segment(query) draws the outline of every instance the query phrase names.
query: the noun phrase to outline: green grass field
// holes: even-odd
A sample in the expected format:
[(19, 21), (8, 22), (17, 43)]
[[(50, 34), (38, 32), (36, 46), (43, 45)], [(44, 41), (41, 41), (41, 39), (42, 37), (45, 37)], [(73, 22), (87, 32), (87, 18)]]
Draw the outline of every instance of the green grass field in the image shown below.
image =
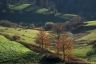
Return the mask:
[[(16, 28), (18, 29), (12, 28), (8, 28), (8, 30), (5, 30), (3, 29), (6, 29), (6, 27), (4, 27), (0, 26), (0, 30), (1, 28), (3, 30), (5, 31), (2, 32), (0, 31), (1, 34), (5, 34), (12, 35), (10, 36), (16, 35), (20, 36), (20, 39), (18, 40), (26, 42), (33, 44), (35, 44), (34, 39), (36, 37), (36, 33), (39, 31), (36, 30), (28, 29)], [(21, 29), (21, 31), (17, 31), (20, 29)], [(27, 31), (27, 32), (26, 33), (26, 31)]]
[(88, 24), (85, 26), (96, 26), (96, 20), (92, 21), (87, 21)]
[(9, 5), (9, 8), (17, 10), (21, 10), (31, 5), (29, 4), (20, 4), (18, 3), (14, 5)]
[(91, 50), (92, 50), (92, 45), (82, 44), (75, 44), (74, 47), (73, 54), (78, 57), (90, 63), (91, 61), (92, 64), (96, 64), (96, 54), (90, 56), (86, 56), (87, 53)]
[[(1, 41), (0, 46), (0, 50), (1, 48), (0, 54), (2, 55), (0, 55), (2, 58), (3, 54), (7, 54), (5, 55), (4, 56), (1, 60), (4, 61), (6, 61), (14, 59), (23, 58), (21, 57), (28, 55), (26, 54), (33, 53), (35, 56), (35, 53), (30, 51), (30, 50), (26, 48), (22, 45), (16, 42), (10, 41), (5, 38), (2, 36), (0, 36), (0, 40), (1, 38), (0, 43)], [(20, 37), (21, 40), (25, 42), (28, 42), (32, 44), (35, 44), (34, 39), (36, 37), (36, 33), (39, 32), (37, 30), (25, 29), (23, 31), (23, 29), (20, 31), (17, 30), (22, 28), (13, 29), (15, 28), (8, 28), (8, 30), (3, 31), (5, 32), (0, 32), (0, 33), (5, 34), (13, 35), (16, 34), (20, 36), (21, 38)], [(96, 60), (96, 57), (93, 56), (96, 56), (96, 55), (88, 56), (90, 57), (86, 56), (86, 53), (92, 49), (92, 45), (88, 45), (88, 46), (85, 44), (74, 44), (74, 47), (73, 54), (82, 59), (88, 62), (95, 62), (96, 64), (95, 60), (96, 62), (95, 58)], [(0, 26), (0, 29), (5, 29), (5, 27)], [(8, 54), (5, 53), (8, 53), (9, 51), (13, 51)], [(24, 34), (26, 36), (21, 36)], [(26, 39), (24, 40), (21, 39)], [(93, 32), (92, 30), (91, 32)], [(28, 32), (25, 32), (26, 31)], [(32, 38), (29, 38), (30, 37)]]
[(88, 31), (85, 31), (89, 33), (90, 34), (85, 35), (82, 37), (77, 39), (77, 41), (84, 40), (91, 41), (96, 40), (96, 21), (95, 20), (93, 21), (87, 21), (88, 24), (84, 26), (88, 28), (84, 29)]
[(96, 40), (96, 30), (91, 30), (87, 32), (91, 32), (89, 34), (84, 36), (84, 37), (77, 39), (77, 41), (84, 40), (86, 40), (90, 42), (91, 41)]
[(4, 37), (0, 35), (0, 63), (9, 62), (11, 62), (15, 60), (19, 59), (18, 62), (22, 62), (23, 63), (25, 61), (24, 58), (29, 58), (27, 57), (29, 54), (29, 57), (34, 58), (34, 56), (39, 55), (36, 53), (31, 51), (27, 48), (17, 42), (11, 41), (10, 41)]

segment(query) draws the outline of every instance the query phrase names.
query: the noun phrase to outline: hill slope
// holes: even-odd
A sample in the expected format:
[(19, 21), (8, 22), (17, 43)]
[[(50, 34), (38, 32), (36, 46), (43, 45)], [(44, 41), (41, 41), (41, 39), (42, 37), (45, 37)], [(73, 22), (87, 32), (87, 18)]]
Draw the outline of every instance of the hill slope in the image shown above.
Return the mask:
[[(28, 55), (30, 56), (29, 58), (31, 59), (31, 62), (32, 60), (32, 59), (33, 58), (34, 58), (35, 55), (39, 55), (38, 54), (29, 50), (29, 49), (18, 43), (13, 41), (10, 41), (4, 37), (0, 35), (0, 63), (12, 62), (13, 60), (13, 63), (15, 59), (16, 61), (14, 62), (18, 62), (16, 63), (21, 62), (23, 63), (25, 61), (26, 63), (26, 60), (23, 59), (28, 57)], [(31, 57), (32, 57), (32, 58), (31, 58), (30, 57)], [(19, 59), (19, 60), (18, 61), (18, 59)], [(28, 59), (27, 59), (27, 60), (28, 60)]]

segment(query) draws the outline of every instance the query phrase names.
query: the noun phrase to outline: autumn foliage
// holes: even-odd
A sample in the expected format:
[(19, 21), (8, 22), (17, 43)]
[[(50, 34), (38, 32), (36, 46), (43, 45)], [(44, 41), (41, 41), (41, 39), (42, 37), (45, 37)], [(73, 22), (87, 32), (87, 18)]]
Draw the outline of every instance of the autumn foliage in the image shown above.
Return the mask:
[(14, 42), (15, 41), (20, 38), (18, 35), (14, 35), (13, 38)]
[(68, 55), (70, 54), (72, 49), (73, 49), (73, 44), (71, 40), (65, 35), (62, 35), (57, 41), (56, 48), (58, 55), (60, 51), (62, 53), (62, 57), (65, 61), (66, 60)]
[(55, 46), (52, 47), (55, 47), (56, 53), (58, 55), (60, 55), (63, 60), (68, 61), (68, 56), (73, 53), (71, 53), (71, 52), (73, 48), (73, 44), (71, 40), (67, 37), (66, 30), (65, 32), (66, 28), (65, 29), (64, 24), (60, 23), (58, 23), (54, 25), (52, 29), (52, 32), (54, 33), (50, 34), (50, 35), (54, 37), (54, 38), (49, 38), (49, 34), (44, 33), (46, 32), (45, 31), (43, 27), (40, 28), (38, 33), (37, 34), (36, 40), (35, 38), (37, 44), (39, 44), (39, 45), (42, 49), (47, 48), (52, 45), (49, 44), (52, 42), (53, 44), (52, 40), (54, 39), (55, 41)]
[(56, 43), (56, 54), (62, 55), (62, 59), (67, 60), (65, 59), (69, 59), (67, 57), (71, 52), (72, 48), (73, 50), (73, 45), (72, 41), (68, 38), (65, 30), (66, 30), (64, 23), (58, 23), (54, 24), (54, 25), (52, 29), (53, 35), (52, 33), (53, 37), (53, 38)]
[(39, 33), (37, 33), (36, 41), (37, 45), (38, 43), (40, 47), (42, 48), (46, 47), (44, 48), (48, 48), (50, 46), (50, 42), (51, 42), (49, 38), (49, 35), (45, 33), (44, 28), (42, 26), (39, 30)]

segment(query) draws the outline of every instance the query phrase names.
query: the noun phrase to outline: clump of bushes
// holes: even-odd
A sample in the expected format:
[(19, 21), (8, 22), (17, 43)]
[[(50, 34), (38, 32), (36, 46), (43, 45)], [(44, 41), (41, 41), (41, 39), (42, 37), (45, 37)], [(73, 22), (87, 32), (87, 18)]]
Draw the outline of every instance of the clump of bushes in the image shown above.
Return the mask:
[(17, 35), (14, 35), (13, 38), (14, 42), (15, 41), (21, 37)]
[(86, 56), (90, 56), (94, 54), (94, 50), (91, 50), (87, 52)]
[(54, 24), (53, 22), (46, 22), (44, 27), (46, 31), (47, 30), (51, 30)]
[(88, 44), (91, 45), (92, 45), (92, 50), (89, 51), (89, 53), (88, 51), (86, 55), (89, 56), (94, 55), (92, 54), (96, 54), (96, 40), (95, 40), (90, 43)]
[(79, 16), (76, 16), (74, 17), (68, 21), (66, 22), (65, 23), (66, 29), (71, 31), (72, 32), (78, 31), (79, 28), (79, 30), (86, 24), (82, 22), (86, 21), (84, 18)]
[(15, 35), (11, 36), (7, 34), (2, 34), (3, 36), (12, 41), (15, 41), (21, 37), (17, 35)]
[(33, 23), (29, 25), (28, 28), (30, 29), (34, 29), (35, 27), (35, 25)]
[(93, 48), (95, 55), (96, 53), (96, 40), (95, 43), (93, 44)]
[(16, 28), (18, 25), (17, 23), (13, 23), (7, 20), (1, 20), (0, 23), (1, 26), (10, 27)]

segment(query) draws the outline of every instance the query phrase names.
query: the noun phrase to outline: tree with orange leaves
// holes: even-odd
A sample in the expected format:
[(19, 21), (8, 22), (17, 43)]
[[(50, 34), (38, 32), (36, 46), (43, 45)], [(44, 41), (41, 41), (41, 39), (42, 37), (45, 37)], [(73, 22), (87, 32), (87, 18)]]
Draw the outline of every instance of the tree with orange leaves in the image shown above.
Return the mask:
[(39, 43), (39, 45), (43, 50), (44, 47), (47, 48), (50, 46), (50, 42), (51, 42), (49, 38), (49, 35), (45, 33), (44, 28), (42, 26), (39, 30), (39, 34), (38, 32), (37, 35), (36, 40), (35, 40), (38, 45)]
[(64, 34), (65, 35), (59, 36), (61, 37), (57, 40), (56, 49), (58, 49), (62, 52), (63, 58), (66, 62), (67, 57), (71, 52), (73, 48), (73, 44), (71, 40)]
[(66, 62), (66, 59), (69, 54), (73, 48), (73, 44), (71, 40), (67, 37), (66, 33), (65, 29), (66, 31), (65, 25), (62, 23), (58, 23), (54, 24), (54, 25), (52, 29), (52, 34), (54, 41), (55, 43), (56, 41), (56, 53), (58, 54), (62, 53), (63, 57), (63, 58)]
[[(65, 27), (64, 23), (58, 22), (60, 23), (55, 23), (52, 28), (51, 31), (52, 29), (52, 36), (51, 34), (52, 38), (51, 38), (53, 42), (55, 42), (57, 47), (60, 46), (57, 41), (58, 39), (59, 41), (60, 36), (65, 33), (66, 28)], [(57, 54), (59, 54), (60, 49), (57, 48), (56, 51)]]

